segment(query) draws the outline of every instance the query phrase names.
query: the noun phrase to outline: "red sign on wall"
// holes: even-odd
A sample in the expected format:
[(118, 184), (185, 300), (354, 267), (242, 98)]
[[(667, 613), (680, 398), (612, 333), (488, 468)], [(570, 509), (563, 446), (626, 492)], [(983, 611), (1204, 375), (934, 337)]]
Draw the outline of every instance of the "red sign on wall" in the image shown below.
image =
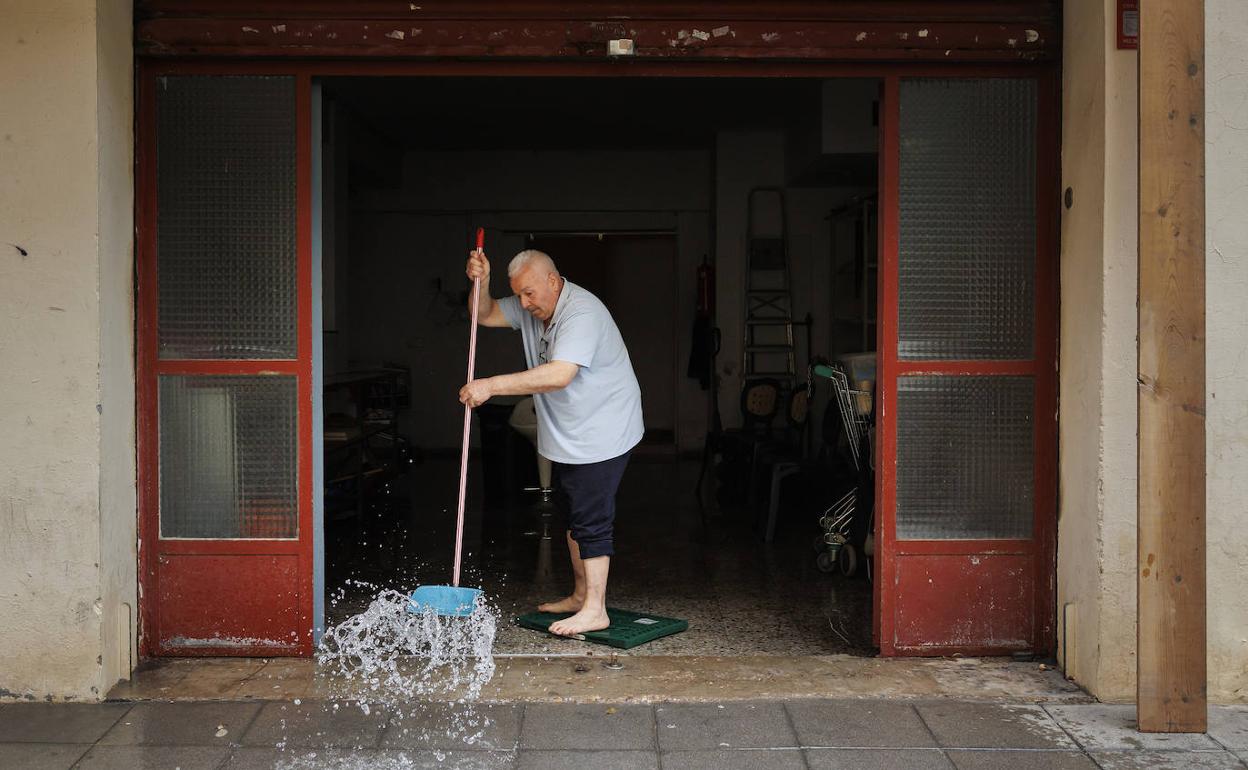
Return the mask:
[(1117, 0), (1117, 49), (1138, 49), (1140, 15), (1139, 10), (1139, 0)]

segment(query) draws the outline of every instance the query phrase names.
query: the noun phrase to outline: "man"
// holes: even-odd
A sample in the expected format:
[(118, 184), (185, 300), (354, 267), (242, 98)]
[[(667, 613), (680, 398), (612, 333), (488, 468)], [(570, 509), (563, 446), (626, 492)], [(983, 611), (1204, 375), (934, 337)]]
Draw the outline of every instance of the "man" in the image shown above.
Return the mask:
[(498, 395), (533, 395), (538, 417), (538, 452), (553, 462), (556, 498), (568, 517), (567, 539), (574, 577), (574, 589), (570, 597), (538, 606), (540, 611), (575, 614), (551, 625), (551, 633), (568, 636), (608, 628), (605, 595), (613, 544), (615, 496), (631, 450), (643, 435), (640, 390), (623, 339), (608, 310), (596, 296), (561, 277), (549, 255), (532, 249), (520, 252), (512, 260), (507, 270), (513, 295), (495, 301), (489, 293), (490, 265), (481, 250), (471, 252), (466, 271), (470, 279), (481, 278), (477, 300), (480, 326), (520, 329), (528, 367), (527, 371), (473, 380), (460, 389), (460, 402), (475, 407)]

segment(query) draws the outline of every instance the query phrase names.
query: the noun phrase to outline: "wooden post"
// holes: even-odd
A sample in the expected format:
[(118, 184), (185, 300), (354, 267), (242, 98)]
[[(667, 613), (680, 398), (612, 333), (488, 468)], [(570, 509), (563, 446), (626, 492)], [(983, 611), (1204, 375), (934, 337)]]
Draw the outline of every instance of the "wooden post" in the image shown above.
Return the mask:
[(1205, 732), (1207, 724), (1206, 674), (1205, 475), (1205, 353), (1204, 0), (1142, 0), (1140, 10), (1139, 71), (1139, 203), (1138, 596), (1138, 725), (1142, 732)]

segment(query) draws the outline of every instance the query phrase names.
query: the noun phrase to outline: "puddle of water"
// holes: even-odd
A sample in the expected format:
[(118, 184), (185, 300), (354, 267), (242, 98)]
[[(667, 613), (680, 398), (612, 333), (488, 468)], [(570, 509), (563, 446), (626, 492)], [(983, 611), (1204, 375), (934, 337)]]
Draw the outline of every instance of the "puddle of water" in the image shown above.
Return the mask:
[(328, 750), (324, 751), (308, 751), (277, 764), (277, 770), (305, 770), (328, 768), (346, 768), (350, 770), (414, 770), (418, 768), (453, 767), (459, 770), (488, 770), (499, 767), (499, 760), (492, 756), (481, 756), (483, 752), (452, 752), (434, 751), (423, 755), (412, 752), (400, 752), (382, 755), (356, 756), (341, 751)]

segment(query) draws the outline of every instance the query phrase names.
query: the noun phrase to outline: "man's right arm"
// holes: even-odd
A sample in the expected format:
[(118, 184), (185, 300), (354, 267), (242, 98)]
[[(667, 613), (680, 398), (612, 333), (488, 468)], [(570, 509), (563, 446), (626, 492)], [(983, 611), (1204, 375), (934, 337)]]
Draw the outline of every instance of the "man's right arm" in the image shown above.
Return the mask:
[(482, 251), (472, 251), (469, 257), (466, 270), (469, 280), (480, 278), (480, 289), (477, 297), (478, 307), (478, 324), (482, 326), (500, 328), (511, 328), (510, 323), (503, 312), (500, 304), (490, 296), (489, 286), (490, 268), (489, 263)]

